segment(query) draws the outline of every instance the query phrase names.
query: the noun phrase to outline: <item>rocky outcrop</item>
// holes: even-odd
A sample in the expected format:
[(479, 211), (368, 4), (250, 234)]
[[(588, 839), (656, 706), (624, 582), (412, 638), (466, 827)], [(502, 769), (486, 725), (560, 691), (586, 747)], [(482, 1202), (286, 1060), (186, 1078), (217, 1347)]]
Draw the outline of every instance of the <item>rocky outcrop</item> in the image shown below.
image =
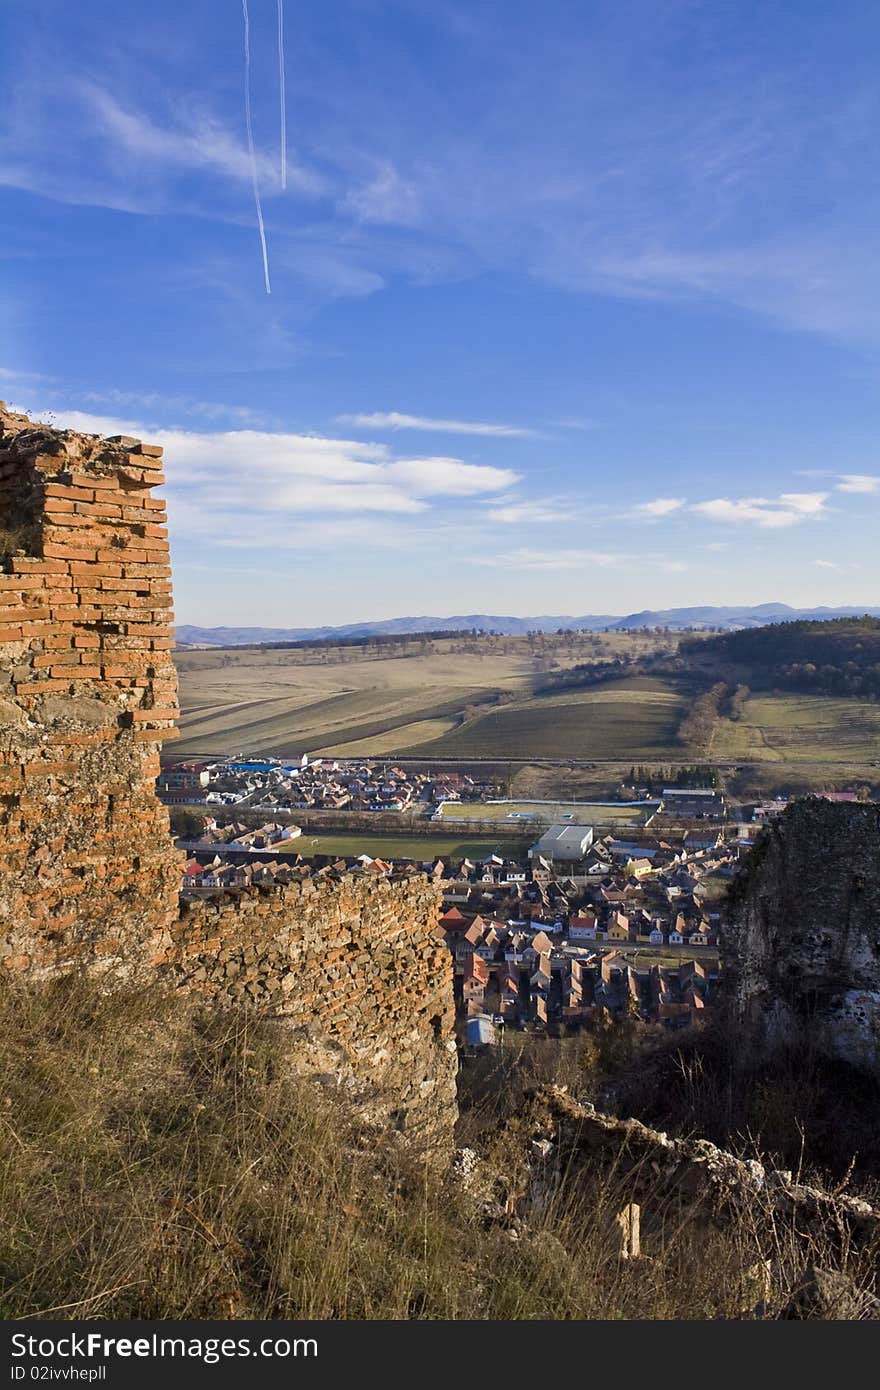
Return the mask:
[(813, 797), (797, 801), (763, 830), (731, 889), (722, 940), (727, 999), (740, 1057), (749, 1061), (769, 1057), (781, 1050), (811, 1049), (875, 1073), (880, 1072), (880, 805), (834, 804)]

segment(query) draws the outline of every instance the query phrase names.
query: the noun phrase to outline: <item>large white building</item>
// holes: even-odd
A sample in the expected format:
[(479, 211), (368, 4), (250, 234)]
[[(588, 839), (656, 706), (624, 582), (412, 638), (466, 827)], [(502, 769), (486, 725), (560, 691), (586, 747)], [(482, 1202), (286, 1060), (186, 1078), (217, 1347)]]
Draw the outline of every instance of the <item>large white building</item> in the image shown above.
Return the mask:
[(582, 825), (556, 825), (547, 830), (535, 844), (530, 847), (529, 854), (530, 859), (544, 859), (551, 862), (574, 864), (584, 859), (593, 843), (593, 827)]

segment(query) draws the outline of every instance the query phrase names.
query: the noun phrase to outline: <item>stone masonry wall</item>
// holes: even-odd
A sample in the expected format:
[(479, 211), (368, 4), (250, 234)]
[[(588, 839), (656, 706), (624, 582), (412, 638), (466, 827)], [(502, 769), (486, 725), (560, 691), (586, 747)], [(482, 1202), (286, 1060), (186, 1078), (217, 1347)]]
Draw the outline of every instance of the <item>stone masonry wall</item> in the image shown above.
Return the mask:
[(450, 956), (436, 929), (440, 890), (425, 877), (397, 882), (344, 875), (336, 880), (319, 878), (283, 886), (250, 889), (216, 900), (200, 900), (182, 911), (163, 968), (180, 986), (226, 1006), (248, 1005), (286, 1023), (294, 1040), (289, 1059), (297, 1070), (320, 1076), (368, 1118), (388, 1117), (397, 1128), (430, 1141), (450, 1132), (456, 1113), (456, 1056)]
[(150, 490), (163, 481), (159, 449), (128, 438), (105, 439), (35, 424), (0, 405), (0, 964), (8, 974), (38, 977), (80, 965), (109, 977), (160, 977), (198, 1002), (258, 1010), (289, 1030), (291, 1067), (327, 1081), (364, 1114), (435, 1142), (450, 1139), (456, 1114), (454, 1019), (450, 957), (436, 935), (440, 891), (425, 878), (400, 882), (325, 877), (180, 908), (181, 855), (172, 846), (167, 811), (154, 794), (161, 742), (176, 735), (177, 683), (172, 659), (171, 588), (164, 505)]
[(2, 563), (0, 567), (0, 957), (8, 970), (41, 972), (83, 960), (101, 968), (129, 971), (143, 967), (162, 945), (177, 914), (179, 859), (170, 842), (167, 812), (154, 795), (161, 742), (176, 735), (177, 683), (171, 656), (171, 583), (164, 503), (150, 493), (162, 480), (161, 449), (123, 438), (112, 440), (39, 426), (0, 407), (0, 514)]

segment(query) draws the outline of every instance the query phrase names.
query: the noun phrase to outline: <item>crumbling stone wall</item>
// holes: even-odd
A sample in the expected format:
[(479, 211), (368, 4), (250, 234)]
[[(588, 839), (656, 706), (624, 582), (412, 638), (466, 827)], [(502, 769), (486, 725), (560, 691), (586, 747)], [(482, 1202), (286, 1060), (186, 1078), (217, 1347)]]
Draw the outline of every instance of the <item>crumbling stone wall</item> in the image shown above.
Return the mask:
[(870, 1071), (880, 1071), (880, 805), (834, 804), (815, 797), (798, 801), (762, 830), (749, 857), (732, 885), (722, 943), (727, 997), (744, 1058), (752, 1060), (783, 1048), (809, 1047)]
[(287, 1024), (294, 1042), (289, 1059), (298, 1070), (319, 1076), (367, 1118), (388, 1117), (399, 1130), (430, 1140), (449, 1135), (456, 1113), (456, 1056), (450, 956), (436, 929), (441, 893), (427, 878), (373, 881), (346, 874), (334, 881), (320, 878), (279, 886), (248, 889), (224, 898), (193, 902), (182, 913), (161, 967), (177, 984), (222, 1005), (249, 1005)]
[(151, 495), (152, 486), (162, 482), (161, 449), (123, 438), (112, 440), (39, 426), (0, 407), (0, 720), (0, 957), (8, 970), (40, 972), (87, 960), (94, 967), (130, 972), (143, 968), (162, 945), (177, 914), (179, 859), (170, 842), (167, 812), (154, 795), (161, 742), (176, 735), (177, 683), (171, 656), (171, 585), (164, 503)]
[(289, 1030), (291, 1066), (329, 1082), (364, 1114), (431, 1141), (450, 1140), (454, 1121), (456, 1063), (451, 959), (436, 935), (440, 890), (424, 878), (398, 882), (326, 877), (180, 908), (179, 895), (183, 857), (172, 848), (167, 811), (154, 794), (161, 743), (176, 734), (177, 682), (172, 660), (171, 587), (164, 505), (150, 490), (163, 481), (160, 449), (129, 438), (106, 439), (35, 424), (0, 405), (0, 964), (8, 972), (38, 977), (79, 965), (112, 976), (159, 977), (207, 1005), (255, 1008)]

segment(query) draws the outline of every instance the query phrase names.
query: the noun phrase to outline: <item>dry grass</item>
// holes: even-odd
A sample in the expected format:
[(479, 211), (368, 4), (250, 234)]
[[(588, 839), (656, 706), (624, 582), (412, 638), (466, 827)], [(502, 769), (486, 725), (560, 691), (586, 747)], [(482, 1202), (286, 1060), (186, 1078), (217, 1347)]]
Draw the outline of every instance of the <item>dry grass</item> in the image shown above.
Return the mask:
[(762, 1247), (760, 1213), (752, 1213), (756, 1228), (710, 1229), (668, 1212), (645, 1229), (645, 1260), (621, 1263), (608, 1236), (609, 1219), (627, 1197), (615, 1174), (563, 1183), (524, 1221), (515, 1240), (504, 1226), (483, 1222), (461, 1192), (392, 1136), (367, 1136), (352, 1129), (315, 1086), (307, 1086), (287, 1074), (283, 1033), (244, 1015), (207, 1015), (149, 989), (104, 996), (84, 981), (6, 990), (0, 1000), (0, 1312), (4, 1317), (121, 1318), (649, 1318), (738, 1316), (742, 1308), (739, 1274)]

